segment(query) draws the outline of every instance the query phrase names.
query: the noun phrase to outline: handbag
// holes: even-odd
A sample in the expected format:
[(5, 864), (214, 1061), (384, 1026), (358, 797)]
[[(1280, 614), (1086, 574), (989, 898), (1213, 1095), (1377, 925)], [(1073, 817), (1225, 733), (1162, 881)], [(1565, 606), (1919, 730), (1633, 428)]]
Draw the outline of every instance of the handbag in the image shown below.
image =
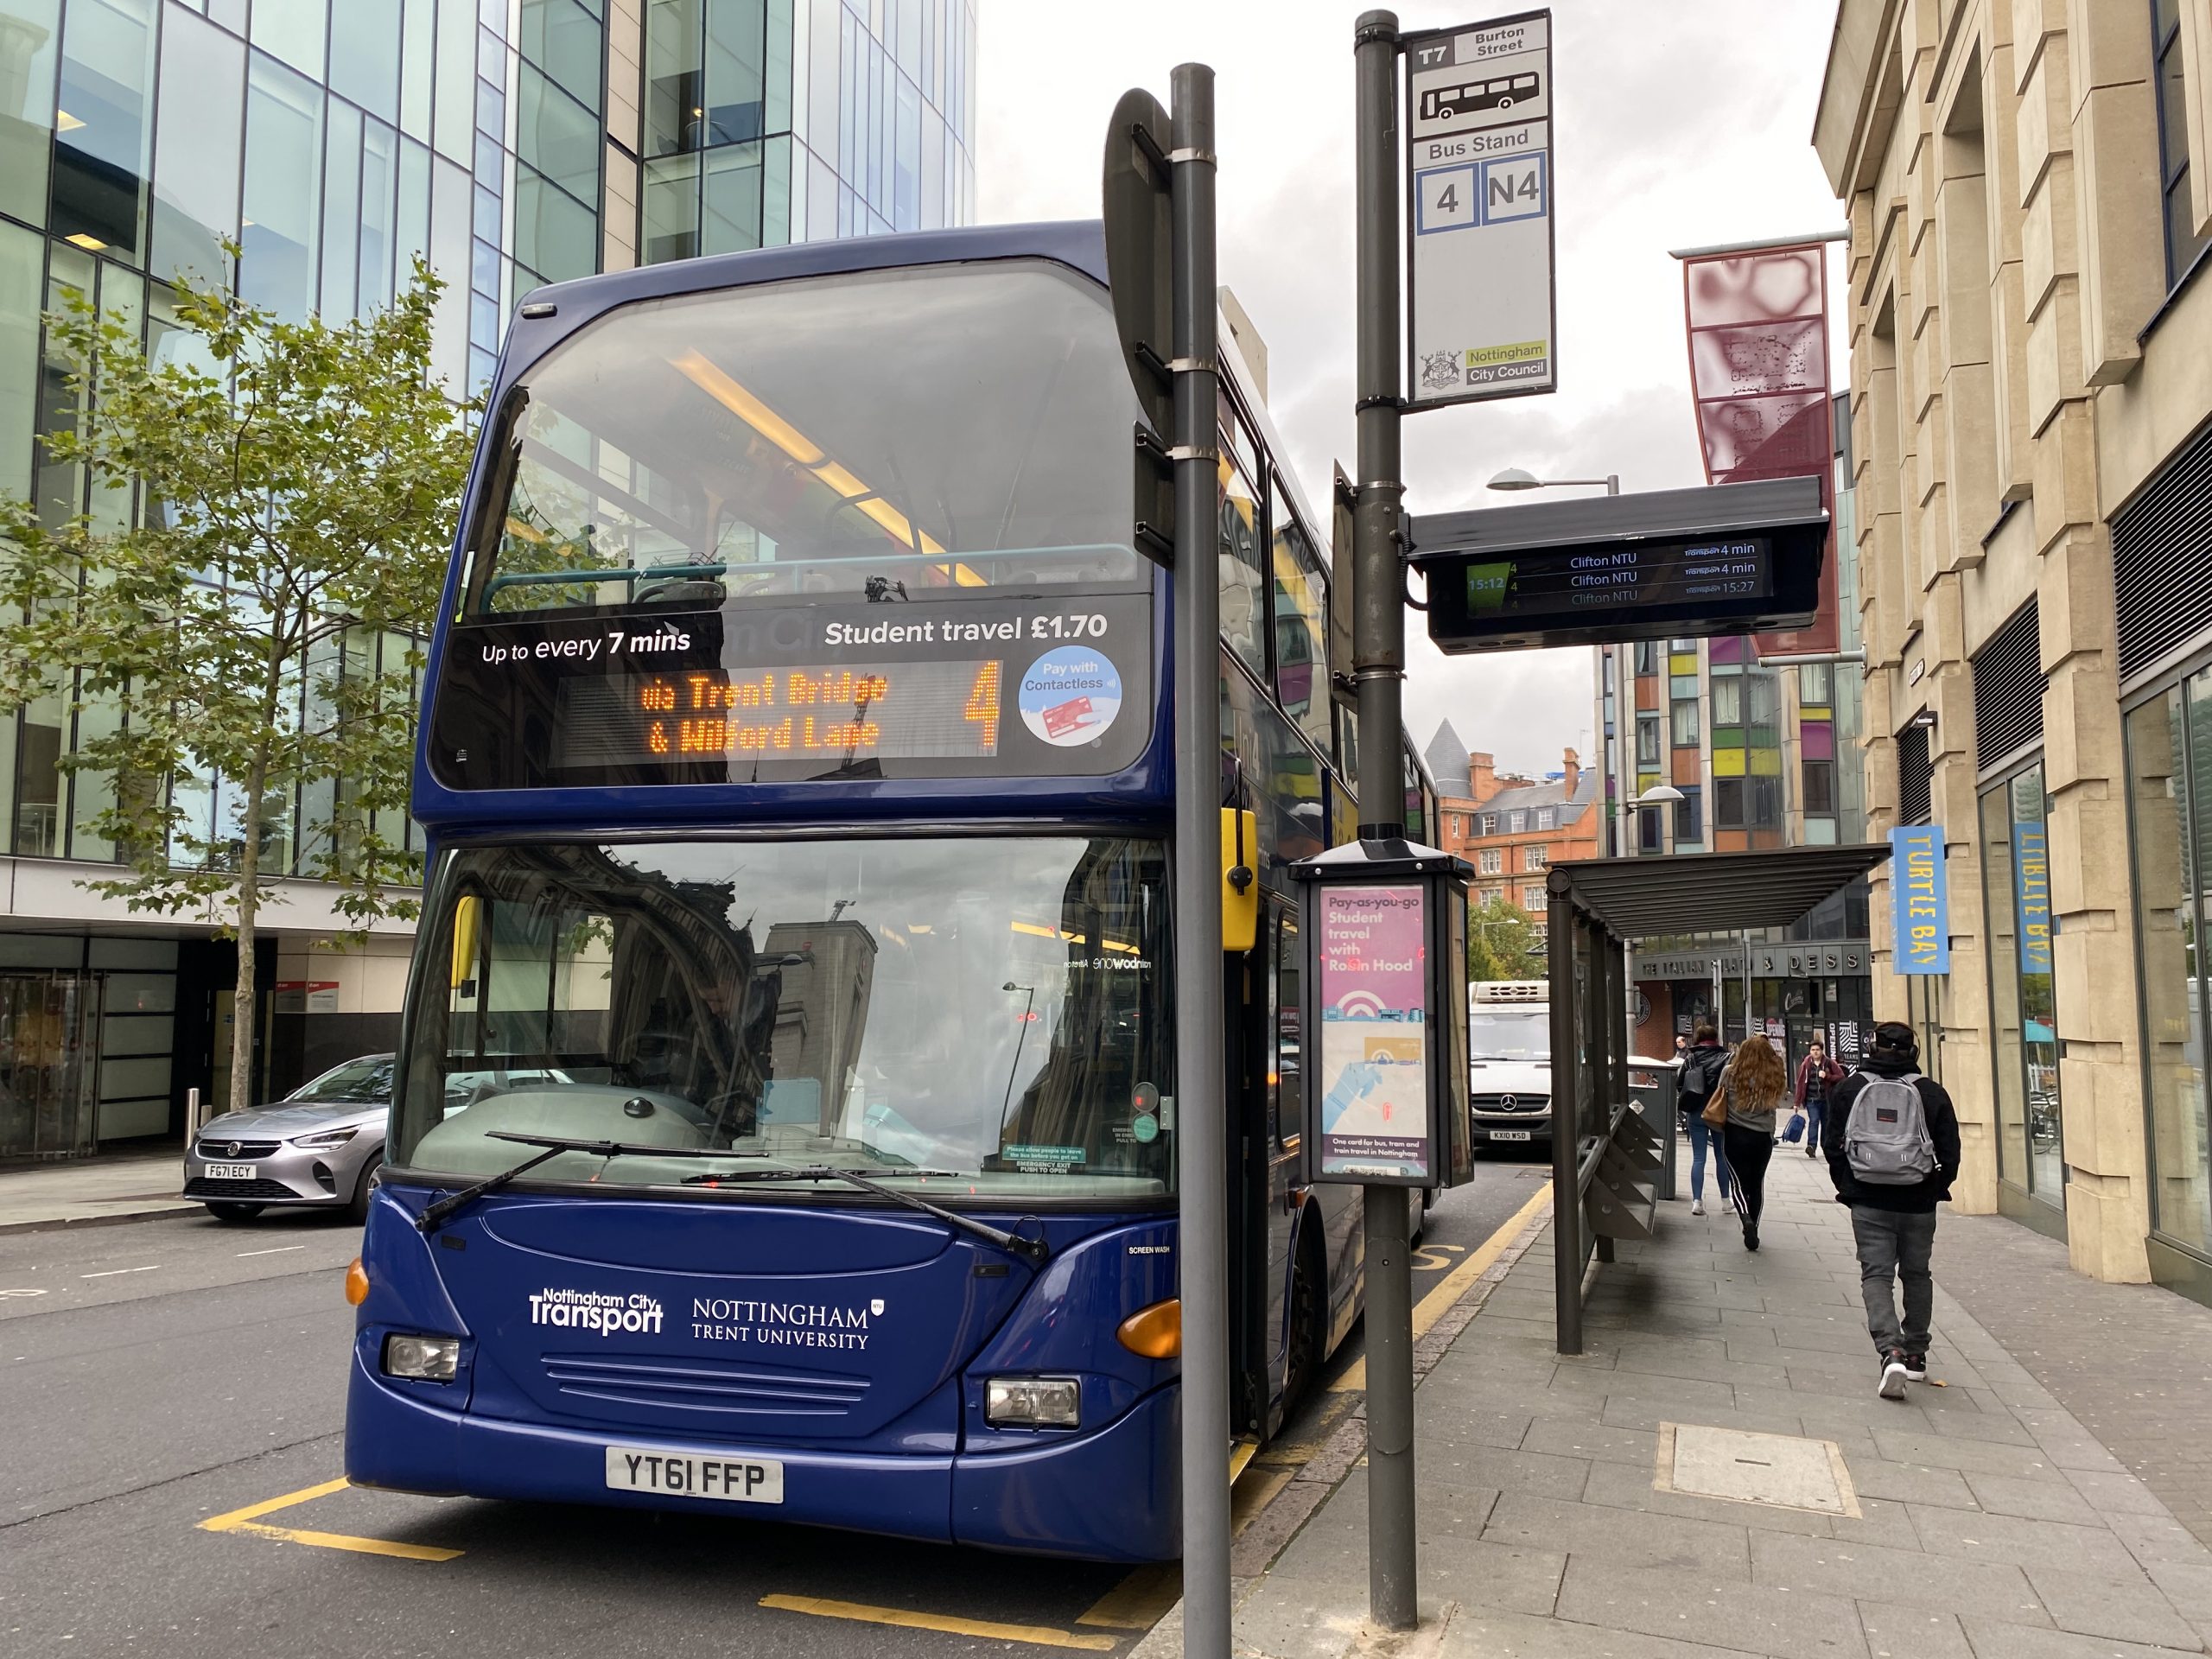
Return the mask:
[(1709, 1128), (1718, 1131), (1724, 1127), (1727, 1120), (1727, 1092), (1734, 1062), (1732, 1056), (1707, 1099), (1700, 1114), (1700, 1120)]

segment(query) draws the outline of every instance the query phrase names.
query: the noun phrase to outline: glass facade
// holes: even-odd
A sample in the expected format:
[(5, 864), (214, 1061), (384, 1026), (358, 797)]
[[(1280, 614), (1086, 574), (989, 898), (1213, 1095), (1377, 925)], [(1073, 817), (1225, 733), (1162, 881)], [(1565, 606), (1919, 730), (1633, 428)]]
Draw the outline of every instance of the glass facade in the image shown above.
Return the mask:
[(2212, 1262), (2212, 1130), (2208, 1130), (2208, 969), (2199, 945), (2212, 905), (2207, 874), (2212, 871), (2212, 671), (2201, 671), (2130, 712), (2125, 721), (2133, 848), (2153, 1235), (2204, 1262)]
[(2060, 1101), (2060, 1028), (2053, 969), (2053, 927), (2048, 847), (2048, 809), (2044, 768), (2040, 759), (1980, 795), (1980, 814), (2000, 1183), (2063, 1210), (2065, 1174)]
[[(145, 507), (136, 493), (41, 461), (38, 437), (79, 417), (63, 364), (48, 355), (42, 316), (80, 294), (120, 318), (156, 358), (191, 349), (175, 324), (168, 283), (179, 272), (219, 282), (287, 318), (351, 315), (390, 302), (420, 253), (447, 282), (435, 328), (435, 370), (458, 393), (487, 383), (513, 305), (537, 285), (652, 260), (844, 234), (959, 225), (973, 216), (976, 18), (972, 0), (0, 0), (0, 491), (34, 500), (50, 522), (86, 512), (118, 528)], [(116, 850), (88, 827), (108, 800), (101, 778), (67, 772), (64, 759), (118, 714), (76, 702), (62, 685), (0, 718), (0, 853), (110, 862)], [(126, 1058), (145, 1073), (135, 1116), (107, 1096), (112, 1066), (92, 1089), (105, 1137), (164, 1128), (155, 1107), (171, 1088), (142, 1047), (121, 1053), (99, 1034), (102, 1065)], [(343, 779), (303, 788), (270, 853), (285, 868), (303, 871), (318, 849)], [(210, 834), (234, 807), (224, 779), (205, 777), (178, 786)], [(369, 671), (396, 662), (410, 641), (372, 634), (331, 645)], [(27, 1121), (0, 1137), (48, 1147), (58, 1131)], [(0, 995), (0, 1065), (7, 1052), (10, 1001)], [(383, 832), (397, 841), (410, 832), (397, 813)]]
[(964, 224), (973, 216), (976, 19), (973, 0), (648, 0), (645, 8), (640, 263), (805, 240)]

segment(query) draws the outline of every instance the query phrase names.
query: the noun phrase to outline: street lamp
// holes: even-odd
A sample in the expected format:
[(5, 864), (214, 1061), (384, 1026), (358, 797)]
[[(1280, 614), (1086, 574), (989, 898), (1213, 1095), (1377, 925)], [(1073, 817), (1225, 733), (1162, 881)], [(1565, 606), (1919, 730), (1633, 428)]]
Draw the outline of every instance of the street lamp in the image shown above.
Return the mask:
[(1522, 468), (1508, 467), (1489, 480), (1488, 487), (1493, 490), (1515, 492), (1571, 486), (1603, 486), (1610, 496), (1620, 493), (1618, 474), (1610, 474), (1603, 478), (1541, 480)]

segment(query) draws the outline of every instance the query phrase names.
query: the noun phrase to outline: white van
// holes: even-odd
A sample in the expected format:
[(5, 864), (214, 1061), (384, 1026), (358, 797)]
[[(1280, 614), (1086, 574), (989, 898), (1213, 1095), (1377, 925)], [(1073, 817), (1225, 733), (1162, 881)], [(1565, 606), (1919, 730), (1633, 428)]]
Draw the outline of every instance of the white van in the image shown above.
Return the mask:
[(1551, 1137), (1551, 1031), (1548, 981), (1479, 982), (1471, 988), (1470, 1043), (1471, 1144), (1478, 1150), (1486, 1146), (1549, 1147)]

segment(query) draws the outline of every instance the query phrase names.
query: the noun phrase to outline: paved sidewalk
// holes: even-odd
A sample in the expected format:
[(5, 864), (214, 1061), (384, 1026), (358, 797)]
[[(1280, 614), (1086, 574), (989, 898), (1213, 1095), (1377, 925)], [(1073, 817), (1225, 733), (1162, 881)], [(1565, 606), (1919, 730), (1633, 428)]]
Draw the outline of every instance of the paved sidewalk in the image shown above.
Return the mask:
[[(1368, 1637), (1364, 1468), (1351, 1467), (1272, 1563), (1238, 1563), (1236, 1653), (1275, 1659), (1329, 1659), (1367, 1650), (1502, 1659), (1675, 1659), (1748, 1653), (1795, 1659), (2154, 1659), (2212, 1648), (2212, 1552), (1949, 1293), (1943, 1274), (1954, 1230), (2010, 1224), (1945, 1218), (1936, 1246), (1938, 1291), (1930, 1380), (1900, 1403), (1878, 1399), (1847, 1224), (1819, 1165), (1777, 1155), (1760, 1254), (1745, 1253), (1729, 1213), (1692, 1218), (1685, 1201), (1662, 1204), (1659, 1236), (1600, 1270), (1587, 1307), (1588, 1355), (1564, 1361), (1554, 1355), (1549, 1230), (1513, 1265), (1421, 1382), (1417, 1397), (1422, 1632), (1377, 1643)], [(1673, 1426), (1716, 1427), (1831, 1442), (1848, 1480), (1848, 1514), (1675, 1492)], [(2205, 1435), (2211, 1391), (2169, 1419), (2174, 1438)], [(1734, 1460), (1741, 1466), (1792, 1448), (1751, 1441)], [(2171, 1308), (2142, 1301), (2152, 1322)]]
[(83, 1160), (24, 1165), (0, 1169), (0, 1233), (122, 1220), (198, 1208), (178, 1196), (183, 1178), (181, 1147), (114, 1154)]

